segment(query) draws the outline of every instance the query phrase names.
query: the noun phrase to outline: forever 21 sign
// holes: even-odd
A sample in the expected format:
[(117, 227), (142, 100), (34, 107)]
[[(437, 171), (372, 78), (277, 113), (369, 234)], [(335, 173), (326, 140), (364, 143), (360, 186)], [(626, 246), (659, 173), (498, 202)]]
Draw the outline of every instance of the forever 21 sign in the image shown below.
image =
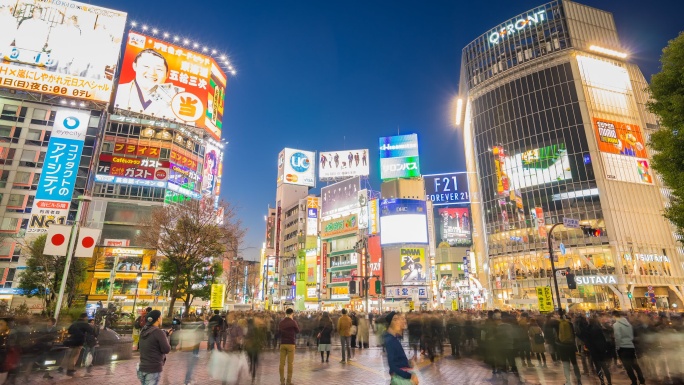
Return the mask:
[(470, 202), (467, 173), (465, 172), (457, 172), (453, 173), (424, 175), (425, 188), (426, 192), (426, 200), (432, 201), (434, 206), (454, 204), (466, 204)]

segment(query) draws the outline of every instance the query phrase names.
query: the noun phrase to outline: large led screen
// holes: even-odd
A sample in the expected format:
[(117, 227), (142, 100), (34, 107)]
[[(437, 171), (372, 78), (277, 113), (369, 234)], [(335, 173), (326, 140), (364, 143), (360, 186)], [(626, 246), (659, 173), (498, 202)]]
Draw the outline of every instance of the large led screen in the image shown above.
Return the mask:
[(564, 144), (558, 144), (535, 149), (523, 152), (504, 159), (502, 167), (504, 174), (507, 176), (512, 189), (520, 189), (565, 180), (572, 179), (572, 175), (566, 148)]
[(602, 155), (605, 173), (608, 179), (635, 183), (653, 184), (653, 178), (643, 137), (639, 126), (603, 119), (594, 118), (593, 121), (599, 149)]
[(420, 163), (418, 147), (418, 139), (417, 134), (410, 134), (408, 135), (402, 135), (387, 137), (381, 137), (379, 140), (380, 168), (380, 175), (382, 180), (401, 178), (411, 178), (420, 176)]
[(33, 92), (104, 102), (110, 101), (127, 13), (69, 0), (53, 1), (34, 1), (0, 0), (0, 84), (4, 87)]
[(369, 176), (369, 160), (368, 149), (358, 149), (360, 150), (336, 151), (332, 151), (320, 152), (319, 159), (319, 180), (331, 180), (347, 178), (358, 176)]
[(360, 178), (356, 177), (321, 188), (321, 217), (328, 217), (334, 215), (345, 215), (354, 212), (358, 212), (360, 205), (359, 199), (360, 183)]
[(122, 64), (114, 106), (123, 110), (127, 110), (202, 128), (212, 135), (216, 140), (220, 140), (221, 136), (225, 91), (227, 79), (225, 74), (211, 57), (194, 52), (182, 47), (135, 32), (129, 32)]
[(426, 207), (425, 201), (405, 199), (385, 199), (380, 202), (380, 232), (382, 245), (401, 244), (428, 244), (428, 228), (427, 224)]

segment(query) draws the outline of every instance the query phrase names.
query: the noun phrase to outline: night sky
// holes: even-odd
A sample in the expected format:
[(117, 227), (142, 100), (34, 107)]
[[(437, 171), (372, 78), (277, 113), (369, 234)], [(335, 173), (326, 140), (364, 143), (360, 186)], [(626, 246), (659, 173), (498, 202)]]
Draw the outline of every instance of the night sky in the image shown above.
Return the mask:
[[(376, 147), (379, 136), (418, 132), (423, 174), (465, 170), (462, 137), (453, 126), (452, 102), (458, 88), (461, 50), (465, 45), (501, 22), (542, 4), (544, 0), (477, 1), (331, 0), (185, 1), (95, 0), (88, 3), (128, 12), (129, 19), (180, 35), (228, 53), (238, 72), (228, 83), (223, 137), (229, 142), (224, 159), (222, 198), (235, 205), (248, 232), (243, 248), (244, 257), (255, 258), (264, 239), (264, 216), (269, 205), (274, 206), (278, 152), (285, 147), (317, 151), (371, 148), (371, 186), (379, 191)], [(684, 0), (586, 0), (581, 2), (613, 13), (623, 45), (648, 78), (659, 69), (659, 59), (662, 48), (683, 29)]]

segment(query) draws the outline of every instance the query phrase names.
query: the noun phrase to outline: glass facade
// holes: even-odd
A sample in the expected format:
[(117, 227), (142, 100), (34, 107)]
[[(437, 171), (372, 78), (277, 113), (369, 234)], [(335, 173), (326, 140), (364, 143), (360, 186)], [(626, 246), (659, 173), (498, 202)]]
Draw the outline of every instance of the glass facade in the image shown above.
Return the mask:
[[(494, 306), (537, 307), (536, 287), (552, 285), (552, 270), (547, 239), (551, 227), (567, 218), (579, 219), (580, 228), (554, 227), (553, 243), (555, 267), (576, 274), (577, 289), (569, 290), (564, 274), (557, 273), (561, 294), (570, 303), (583, 309), (598, 308), (668, 306), (682, 300), (680, 258), (670, 225), (662, 216), (664, 201), (657, 176), (651, 171), (647, 145), (649, 130), (657, 129), (657, 122), (646, 110), (645, 80), (636, 66), (591, 52), (588, 42), (620, 48), (611, 14), (567, 1), (554, 1), (513, 18), (479, 37), (464, 49), (461, 79), (467, 95), (465, 130), (468, 171), (477, 173), (473, 212), (474, 236), (474, 249), (484, 263), (482, 277), (488, 278)], [(629, 301), (627, 292), (643, 293), (644, 288), (653, 286), (657, 301)]]

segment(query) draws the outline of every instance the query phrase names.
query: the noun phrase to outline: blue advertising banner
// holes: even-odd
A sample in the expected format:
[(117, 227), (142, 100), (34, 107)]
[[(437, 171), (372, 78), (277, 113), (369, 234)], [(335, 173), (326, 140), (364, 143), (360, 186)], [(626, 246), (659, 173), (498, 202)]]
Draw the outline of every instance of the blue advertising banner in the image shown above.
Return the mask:
[(426, 199), (433, 202), (433, 206), (439, 206), (453, 204), (466, 204), (470, 202), (468, 179), (466, 172), (455, 172), (451, 173), (424, 175), (425, 188), (426, 192)]
[(403, 135), (387, 137), (381, 137), (379, 141), (380, 159), (414, 156), (419, 156), (418, 147), (418, 139), (417, 134), (411, 134), (407, 135)]
[(396, 215), (416, 214), (416, 213), (425, 215), (427, 212), (425, 201), (408, 199), (384, 199), (380, 201), (380, 217)]
[(411, 178), (420, 177), (420, 166), (417, 134), (410, 134), (408, 135), (403, 135), (387, 137), (381, 137), (379, 140), (380, 164), (381, 168), (380, 173), (381, 180), (400, 178)]

